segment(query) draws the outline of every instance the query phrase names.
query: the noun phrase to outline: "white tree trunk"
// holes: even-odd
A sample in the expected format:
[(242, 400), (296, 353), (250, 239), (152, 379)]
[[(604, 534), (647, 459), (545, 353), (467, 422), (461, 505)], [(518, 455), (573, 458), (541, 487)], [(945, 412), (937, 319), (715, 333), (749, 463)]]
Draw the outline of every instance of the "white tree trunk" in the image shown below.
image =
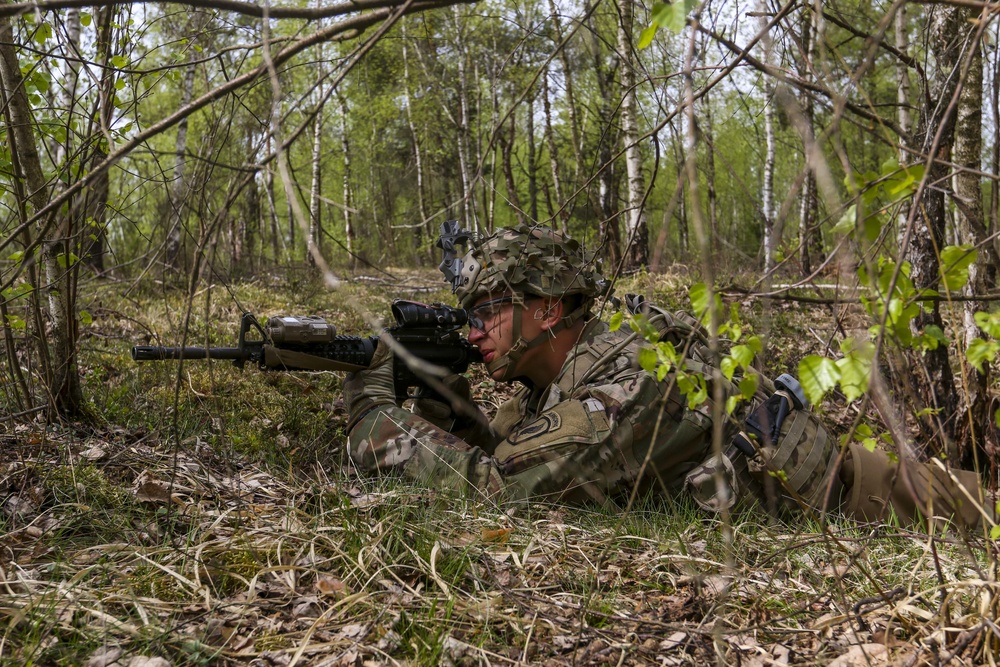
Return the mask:
[(618, 30), (618, 48), (621, 59), (621, 89), (622, 97), (620, 114), (625, 148), (627, 183), (627, 212), (626, 219), (628, 243), (628, 267), (634, 270), (648, 264), (648, 238), (644, 206), (645, 186), (642, 165), (642, 153), (639, 144), (638, 115), (635, 72), (632, 39), (634, 0), (623, 0), (620, 4), (621, 15)]
[[(912, 161), (906, 149), (906, 145), (909, 140), (907, 136), (911, 130), (912, 124), (910, 109), (910, 90), (909, 67), (901, 58), (897, 58), (896, 70), (897, 74), (897, 94), (898, 122), (903, 136), (900, 140), (899, 153), (899, 164), (904, 165)], [(895, 45), (900, 54), (907, 55), (909, 47), (906, 12), (907, 4), (903, 3), (898, 6), (894, 19)], [(900, 204), (897, 216), (897, 241), (902, 242), (909, 213), (908, 201), (904, 201)]]
[(340, 96), (340, 105), (341, 109), (340, 118), (341, 144), (343, 159), (343, 187), (345, 238), (345, 247), (350, 256), (349, 262), (352, 269), (356, 267), (355, 242), (355, 231), (353, 227), (351, 213), (353, 206), (350, 183), (351, 179), (351, 156), (347, 122), (348, 110), (346, 99)]
[(413, 144), (417, 184), (418, 209), (422, 225), (427, 223), (428, 215), (425, 199), (423, 164), (421, 146), (413, 116), (410, 86), (409, 58), (408, 54), (406, 26), (406, 18), (400, 21), (401, 32), (404, 81), (404, 98), (407, 122)]
[(457, 146), (462, 189), (462, 209), (466, 224), (475, 224), (475, 210), (472, 205), (471, 185), (469, 179), (468, 150), (469, 113), (468, 89), (465, 39), (460, 6), (456, 5), (451, 8), (455, 24), (455, 38), (454, 45), (456, 50), (458, 75), (457, 85), (460, 111), (458, 126)]
[[(321, 209), (321, 169), (322, 147), (322, 121), (323, 109), (321, 100), (314, 122), (314, 130), (311, 166), (310, 211), (310, 225), (308, 238), (307, 259), (311, 266), (316, 266), (316, 256), (321, 252), (322, 236)], [(322, 89), (317, 89), (318, 99), (323, 100)]]
[(770, 272), (774, 266), (774, 250), (776, 243), (774, 236), (774, 208), (773, 183), (775, 164), (774, 111), (774, 89), (773, 84), (769, 79), (765, 85), (765, 130), (766, 152), (763, 179), (762, 204), (764, 223), (763, 245), (764, 251), (764, 272)]
[(564, 201), (561, 175), (559, 164), (559, 156), (552, 123), (551, 92), (549, 82), (549, 66), (543, 76), (543, 89), (542, 93), (545, 122), (544, 132), (549, 155), (549, 164), (552, 177), (556, 211), (554, 214), (559, 218), (559, 227), (563, 234), (568, 234), (567, 223), (569, 216), (569, 203)]

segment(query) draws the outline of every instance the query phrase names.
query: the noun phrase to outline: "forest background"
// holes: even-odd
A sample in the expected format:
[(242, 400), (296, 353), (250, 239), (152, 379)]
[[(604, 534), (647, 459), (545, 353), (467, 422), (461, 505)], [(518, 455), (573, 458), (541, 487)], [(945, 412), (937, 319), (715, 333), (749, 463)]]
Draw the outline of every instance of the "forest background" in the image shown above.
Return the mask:
[[(481, 232), (516, 223), (546, 224), (580, 239), (601, 256), (606, 274), (679, 306), (691, 283), (707, 287), (693, 305), (707, 305), (710, 329), (740, 335), (739, 315), (714, 296), (745, 305), (752, 326), (767, 330), (788, 307), (805, 314), (785, 336), (815, 338), (790, 360), (779, 329), (765, 342), (767, 357), (796, 365), (808, 393), (843, 423), (843, 437), (891, 446), (904, 457), (943, 457), (980, 470), (991, 488), (997, 480), (997, 414), (990, 368), (1000, 348), (1000, 315), (990, 313), (996, 291), (1000, 156), (1000, 27), (995, 4), (982, 2), (642, 3), (626, 0), (585, 3), (422, 0), (268, 5), (206, 0), (155, 4), (54, 0), (0, 5), (0, 203), (0, 333), (4, 342), (2, 397), (11, 453), (3, 518), (22, 559), (26, 530), (49, 519), (62, 477), (38, 479), (42, 444), (71, 439), (57, 464), (71, 470), (69, 488), (79, 492), (80, 428), (105, 436), (118, 427), (135, 436), (136, 410), (159, 412), (160, 423), (144, 422), (174, 458), (202, 444), (199, 428), (272, 464), (296, 461), (288, 435), (302, 407), (285, 402), (280, 422), (245, 429), (214, 424), (217, 403), (194, 415), (185, 409), (205, 398), (198, 369), (137, 371), (120, 361), (130, 343), (198, 340), (228, 346), (242, 308), (316, 307), (338, 315), (342, 333), (374, 326), (385, 294), (361, 290), (358, 282), (389, 284), (388, 294), (417, 293), (432, 281), (438, 225), (451, 218)], [(59, 620), (33, 635), (13, 635), (21, 657), (53, 651)], [(337, 381), (268, 380), (286, 393), (338, 390)], [(684, 629), (687, 649), (720, 656), (716, 637)], [(146, 478), (132, 476), (131, 505), (158, 502)], [(439, 635), (415, 656), (433, 663), (447, 644)], [(960, 648), (987, 654), (981, 623)], [(888, 604), (898, 597), (876, 575), (868, 580)], [(24, 582), (30, 602), (15, 613), (22, 623), (40, 598)], [(341, 441), (343, 433), (318, 428), (313, 440)], [(198, 581), (178, 571), (181, 590), (201, 591)], [(208, 396), (225, 396), (208, 369)], [(731, 534), (720, 562), (733, 567)], [(433, 556), (421, 557), (439, 587)], [(99, 446), (86, 471), (109, 454)], [(991, 552), (973, 551), (970, 561), (981, 564)], [(817, 312), (830, 326), (810, 329)]]

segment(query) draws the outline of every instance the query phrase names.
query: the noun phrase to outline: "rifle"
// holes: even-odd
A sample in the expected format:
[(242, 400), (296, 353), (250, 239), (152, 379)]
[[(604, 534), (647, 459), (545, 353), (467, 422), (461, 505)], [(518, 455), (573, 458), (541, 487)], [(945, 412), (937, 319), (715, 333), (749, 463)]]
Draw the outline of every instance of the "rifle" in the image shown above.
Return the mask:
[[(383, 344), (377, 336), (361, 337), (336, 334), (335, 326), (318, 317), (270, 317), (263, 327), (254, 315), (245, 312), (241, 321), (237, 347), (220, 348), (139, 346), (131, 348), (134, 361), (153, 361), (191, 359), (209, 359), (232, 360), (240, 370), (249, 361), (264, 370), (355, 371), (368, 368), (378, 345)], [(451, 373), (464, 373), (471, 363), (482, 363), (482, 354), (462, 335), (461, 328), (468, 323), (468, 311), (437, 303), (429, 305), (407, 300), (395, 300), (391, 307), (396, 324), (385, 331), (401, 346), (419, 360), (447, 369)], [(426, 381), (427, 372), (419, 373), (398, 357), (394, 364), (394, 388), (398, 399), (440, 397)]]

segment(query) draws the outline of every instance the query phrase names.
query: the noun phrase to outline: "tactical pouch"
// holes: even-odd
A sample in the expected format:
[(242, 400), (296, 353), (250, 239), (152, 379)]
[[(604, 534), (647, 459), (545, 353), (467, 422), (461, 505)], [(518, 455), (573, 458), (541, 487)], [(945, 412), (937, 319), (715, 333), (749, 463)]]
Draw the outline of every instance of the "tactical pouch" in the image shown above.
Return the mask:
[(748, 485), (770, 509), (782, 511), (791, 511), (807, 507), (820, 512), (839, 507), (843, 486), (837, 473), (839, 449), (818, 418), (809, 410), (797, 380), (788, 375), (782, 375), (774, 382), (778, 390), (752, 410), (744, 422), (744, 430), (734, 437), (730, 454), (741, 452), (744, 456), (736, 455), (735, 463), (738, 475), (752, 480)]

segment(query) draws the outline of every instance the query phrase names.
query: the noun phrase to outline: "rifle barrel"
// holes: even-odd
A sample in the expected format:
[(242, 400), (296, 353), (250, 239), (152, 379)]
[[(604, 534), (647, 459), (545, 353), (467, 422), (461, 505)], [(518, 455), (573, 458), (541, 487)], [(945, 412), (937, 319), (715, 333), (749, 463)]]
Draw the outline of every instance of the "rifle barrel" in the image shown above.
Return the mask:
[(236, 348), (170, 347), (148, 346), (136, 346), (132, 348), (131, 354), (133, 361), (151, 361), (189, 359), (208, 359), (237, 360), (246, 358), (246, 351)]

